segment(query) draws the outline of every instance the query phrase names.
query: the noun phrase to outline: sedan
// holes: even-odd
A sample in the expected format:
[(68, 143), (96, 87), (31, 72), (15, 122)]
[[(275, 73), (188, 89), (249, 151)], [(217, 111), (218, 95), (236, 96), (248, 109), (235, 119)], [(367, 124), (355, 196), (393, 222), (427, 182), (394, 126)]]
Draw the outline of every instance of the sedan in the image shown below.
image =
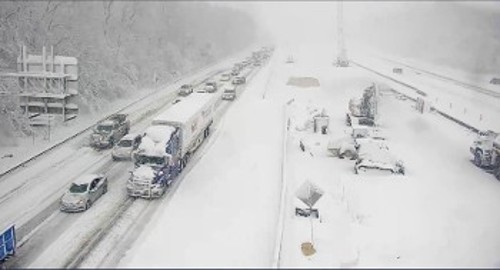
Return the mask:
[(108, 182), (107, 177), (102, 174), (91, 174), (89, 175), (84, 175), (78, 178), (74, 181), (66, 192), (61, 198), (60, 203), (60, 210), (66, 212), (75, 212), (84, 211), (90, 208), (92, 204), (104, 194), (108, 191)]

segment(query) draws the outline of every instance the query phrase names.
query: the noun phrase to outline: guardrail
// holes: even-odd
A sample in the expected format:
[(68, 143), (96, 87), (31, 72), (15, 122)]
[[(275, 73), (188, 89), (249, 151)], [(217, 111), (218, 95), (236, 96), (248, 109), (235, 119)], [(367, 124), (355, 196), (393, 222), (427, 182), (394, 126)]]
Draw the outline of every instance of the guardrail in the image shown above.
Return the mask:
[[(397, 83), (413, 90), (419, 95), (424, 96), (428, 96), (425, 92), (413, 86), (396, 79), (376, 71), (376, 70), (372, 69), (352, 60), (350, 61), (355, 65), (385, 78)], [(430, 105), (431, 110), (436, 112), (447, 119), (452, 121), (476, 133), (477, 133), (481, 130), (477, 128), (458, 119)], [(411, 100), (416, 102), (417, 99), (409, 96), (394, 89), (390, 89), (393, 91)]]
[[(6, 170), (0, 173), (0, 180), (5, 176), (25, 166), (29, 163), (46, 154), (54, 150), (60, 146), (70, 141), (84, 133), (92, 129), (95, 125), (95, 122), (93, 124), (64, 139), (29, 158)], [(126, 105), (120, 109), (114, 112), (107, 115), (101, 119), (96, 122), (102, 121), (106, 119), (112, 115), (122, 112), (132, 106), (140, 102), (156, 93), (150, 93)], [(181, 78), (176, 79), (162, 87), (167, 87), (172, 85), (184, 79), (189, 76), (191, 76), (198, 72), (211, 66), (214, 66), (221, 63), (222, 61), (216, 63), (203, 66), (187, 74)], [(203, 83), (206, 79), (198, 83), (197, 85)]]
[(286, 166), (287, 152), (288, 134), (290, 126), (290, 119), (288, 116), (288, 106), (295, 100), (293, 99), (283, 105), (284, 114), (283, 137), (282, 153), (281, 176), (281, 189), (280, 194), (279, 217), (277, 231), (277, 235), (275, 243), (273, 259), (272, 266), (274, 268), (280, 268), (281, 264), (281, 257), (282, 245), (284, 234), (284, 230), (285, 224), (284, 220), (285, 216), (285, 209), (287, 190), (287, 173)]

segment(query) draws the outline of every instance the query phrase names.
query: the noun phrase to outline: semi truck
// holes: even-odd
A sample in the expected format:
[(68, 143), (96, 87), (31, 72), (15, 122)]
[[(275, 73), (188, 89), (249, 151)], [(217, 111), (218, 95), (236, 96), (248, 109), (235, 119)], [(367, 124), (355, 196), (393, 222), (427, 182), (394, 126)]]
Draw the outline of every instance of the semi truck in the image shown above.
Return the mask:
[(133, 154), (134, 166), (127, 183), (127, 193), (132, 197), (155, 198), (161, 197), (177, 176), (186, 166), (195, 151), (209, 135), (215, 112), (221, 100), (220, 94), (193, 93), (190, 97), (173, 105), (153, 119), (151, 124), (144, 133), (140, 144)]
[(486, 169), (494, 173), (497, 179), (500, 180), (500, 134), (489, 130), (487, 131), (480, 131), (477, 137), (470, 148), (470, 152), (472, 153), (473, 157), (473, 161), (475, 165), (481, 168)]

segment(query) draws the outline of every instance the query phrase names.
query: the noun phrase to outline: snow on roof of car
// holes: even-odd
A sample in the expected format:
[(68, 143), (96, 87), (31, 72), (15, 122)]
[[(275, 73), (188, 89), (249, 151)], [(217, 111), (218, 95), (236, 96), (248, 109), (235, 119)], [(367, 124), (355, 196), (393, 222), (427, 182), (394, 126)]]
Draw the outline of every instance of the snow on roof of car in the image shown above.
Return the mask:
[(131, 133), (127, 134), (123, 137), (122, 138), (120, 141), (128, 140), (132, 140), (136, 138), (139, 134), (134, 134)]
[(186, 123), (190, 118), (194, 116), (200, 111), (208, 104), (215, 103), (215, 99), (220, 97), (217, 94), (195, 93), (181, 102), (177, 103), (173, 105), (168, 109), (153, 119), (152, 124), (155, 125), (160, 125), (163, 123), (167, 122)]
[(362, 166), (370, 168), (374, 168), (385, 169), (396, 171), (397, 171), (397, 167), (395, 163), (391, 163), (385, 162), (379, 160), (363, 159), (362, 160), (359, 164), (357, 164), (358, 167)]
[(395, 166), (398, 161), (395, 156), (394, 156), (389, 152), (388, 148), (381, 147), (375, 144), (366, 144), (359, 148), (358, 156), (361, 159), (363, 164), (375, 164), (381, 166), (380, 164), (388, 164), (385, 166)]
[(114, 121), (110, 120), (105, 120), (100, 123), (98, 124), (104, 126), (114, 125)]
[(88, 175), (83, 175), (78, 177), (78, 178), (73, 181), (73, 183), (79, 185), (84, 184), (88, 184), (94, 179), (100, 176), (99, 174), (86, 174)]

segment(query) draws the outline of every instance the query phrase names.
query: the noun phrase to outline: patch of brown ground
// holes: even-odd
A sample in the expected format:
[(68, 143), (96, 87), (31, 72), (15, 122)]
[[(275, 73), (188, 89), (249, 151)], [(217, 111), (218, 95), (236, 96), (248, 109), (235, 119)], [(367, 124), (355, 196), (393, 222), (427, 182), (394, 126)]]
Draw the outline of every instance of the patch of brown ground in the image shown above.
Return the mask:
[(290, 77), (288, 80), (287, 85), (295, 86), (304, 88), (309, 87), (319, 87), (320, 85), (319, 80), (313, 77)]

